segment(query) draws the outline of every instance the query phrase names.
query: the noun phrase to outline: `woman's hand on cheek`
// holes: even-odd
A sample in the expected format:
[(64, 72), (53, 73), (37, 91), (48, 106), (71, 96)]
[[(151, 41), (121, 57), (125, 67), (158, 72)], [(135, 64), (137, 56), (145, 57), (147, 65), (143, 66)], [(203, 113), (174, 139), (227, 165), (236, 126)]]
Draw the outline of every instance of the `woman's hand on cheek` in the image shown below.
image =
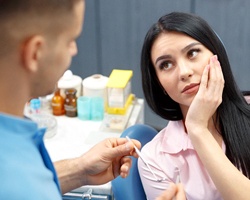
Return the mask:
[(207, 128), (209, 119), (211, 118), (222, 101), (222, 94), (224, 86), (224, 79), (220, 64), (218, 60), (216, 54), (210, 58), (210, 63), (205, 68), (202, 75), (201, 80), (200, 87), (198, 92), (194, 98), (190, 106), (186, 117), (185, 124), (188, 130), (198, 126), (199, 127)]

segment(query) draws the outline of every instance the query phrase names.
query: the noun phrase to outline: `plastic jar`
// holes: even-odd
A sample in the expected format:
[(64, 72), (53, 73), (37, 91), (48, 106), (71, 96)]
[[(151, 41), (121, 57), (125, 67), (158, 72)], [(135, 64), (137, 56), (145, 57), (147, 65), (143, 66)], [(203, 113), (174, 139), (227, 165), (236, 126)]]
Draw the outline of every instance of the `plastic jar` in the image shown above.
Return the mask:
[(70, 89), (72, 88), (76, 89), (76, 97), (78, 97), (82, 95), (82, 78), (79, 76), (73, 74), (71, 70), (67, 70), (61, 78), (59, 79), (58, 84), (58, 88), (60, 89), (60, 93), (63, 98), (65, 98), (65, 91), (66, 89)]

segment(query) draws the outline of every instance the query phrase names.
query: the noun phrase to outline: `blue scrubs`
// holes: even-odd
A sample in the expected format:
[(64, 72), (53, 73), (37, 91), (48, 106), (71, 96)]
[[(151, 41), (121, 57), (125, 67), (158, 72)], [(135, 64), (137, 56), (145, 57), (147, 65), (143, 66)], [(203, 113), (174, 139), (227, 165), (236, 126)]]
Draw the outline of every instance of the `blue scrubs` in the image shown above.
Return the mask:
[(32, 200), (62, 200), (58, 179), (54, 168), (43, 141), (43, 137), (45, 133), (45, 129), (38, 129), (37, 124), (29, 120), (11, 116), (0, 113), (0, 200), (15, 200), (19, 199)]

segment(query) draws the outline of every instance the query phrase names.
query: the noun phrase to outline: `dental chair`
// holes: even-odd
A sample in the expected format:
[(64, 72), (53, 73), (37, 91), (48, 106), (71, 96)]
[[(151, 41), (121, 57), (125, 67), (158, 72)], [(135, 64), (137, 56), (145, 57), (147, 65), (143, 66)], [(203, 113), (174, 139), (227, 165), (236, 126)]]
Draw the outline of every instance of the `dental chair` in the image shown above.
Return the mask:
[[(124, 179), (120, 177), (118, 177), (111, 182), (112, 186), (112, 188), (115, 200), (146, 200), (146, 196), (142, 185), (137, 167), (137, 159), (133, 157), (132, 158), (132, 165), (128, 177)], [(141, 147), (142, 147), (147, 143), (154, 138), (154, 137), (158, 132), (158, 131), (151, 127), (147, 125), (139, 124), (132, 126), (128, 128), (122, 133), (121, 137), (125, 137), (128, 136), (132, 139), (136, 139), (140, 141), (141, 143)]]

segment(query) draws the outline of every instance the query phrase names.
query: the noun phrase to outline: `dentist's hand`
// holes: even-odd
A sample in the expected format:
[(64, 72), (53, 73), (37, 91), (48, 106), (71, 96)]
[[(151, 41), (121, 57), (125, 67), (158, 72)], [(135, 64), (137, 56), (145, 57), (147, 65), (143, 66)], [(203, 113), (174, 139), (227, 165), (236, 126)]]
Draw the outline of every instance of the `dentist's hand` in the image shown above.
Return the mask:
[(114, 179), (115, 178), (120, 175), (121, 177), (126, 178), (129, 172), (132, 162), (130, 156), (138, 157), (138, 156), (134, 149), (133, 145), (136, 145), (140, 149), (141, 145), (139, 141), (132, 139), (133, 143), (128, 141), (124, 138), (109, 138), (99, 143), (92, 148), (86, 153), (82, 157), (82, 162), (83, 170), (86, 176), (85, 177), (86, 184), (103, 184)]
[(138, 156), (134, 149), (134, 144), (139, 150), (141, 146), (139, 141), (132, 139), (132, 142), (127, 141), (127, 139), (123, 138), (110, 138), (104, 140), (100, 142), (94, 146), (88, 151), (81, 156), (77, 158), (70, 159), (59, 161), (54, 163), (60, 182), (62, 193), (67, 192), (84, 185), (97, 185), (106, 183), (112, 180), (118, 176), (125, 178), (128, 176), (130, 168), (131, 168), (132, 160), (129, 156), (133, 156), (138, 158)]

